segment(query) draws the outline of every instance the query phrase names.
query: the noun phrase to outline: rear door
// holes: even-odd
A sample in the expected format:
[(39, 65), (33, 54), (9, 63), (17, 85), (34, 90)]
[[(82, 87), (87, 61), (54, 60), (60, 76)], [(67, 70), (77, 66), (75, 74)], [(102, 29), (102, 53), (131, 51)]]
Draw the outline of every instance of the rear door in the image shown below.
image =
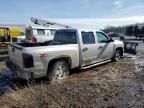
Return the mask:
[(82, 42), (81, 45), (81, 49), (83, 66), (86, 65), (92, 64), (96, 62), (97, 61), (97, 57), (99, 53), (100, 52), (97, 52), (98, 45), (97, 47), (96, 43), (95, 36), (94, 32), (90, 31), (86, 31), (85, 33), (85, 31), (81, 31)]
[(99, 52), (98, 57), (100, 60), (104, 60), (108, 59), (112, 57), (114, 53), (114, 48), (115, 50), (114, 46), (115, 48), (114, 43), (115, 42), (108, 42), (108, 41), (110, 38), (102, 32), (96, 32), (97, 43)]

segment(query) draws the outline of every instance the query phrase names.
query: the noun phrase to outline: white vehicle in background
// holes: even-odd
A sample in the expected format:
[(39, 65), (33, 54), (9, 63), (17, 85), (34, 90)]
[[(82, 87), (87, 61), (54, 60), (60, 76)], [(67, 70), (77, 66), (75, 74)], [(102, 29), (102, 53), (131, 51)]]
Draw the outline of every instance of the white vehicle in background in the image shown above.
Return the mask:
[(38, 43), (36, 42), (41, 43), (49, 41), (52, 41), (54, 37), (55, 33), (58, 29), (61, 29), (59, 28), (51, 28), (48, 26), (54, 26), (52, 25), (57, 26), (59, 26), (63, 28), (72, 28), (69, 26), (65, 25), (49, 21), (41, 19), (33, 18), (31, 18), (31, 20), (34, 24), (39, 25), (41, 25), (36, 27), (32, 26), (26, 27), (25, 32), (25, 36), (20, 36), (17, 42), (21, 42), (25, 41), (23, 42)]
[(17, 42), (26, 42), (24, 41), (29, 42), (35, 43), (38, 42), (42, 43), (40, 42), (44, 42), (48, 41), (53, 40), (54, 35), (57, 29), (57, 28), (42, 27), (38, 26), (37, 27), (33, 26), (28, 26), (30, 27), (26, 27), (25, 30), (25, 34), (22, 35), (17, 37)]
[(57, 29), (57, 28), (42, 27), (36, 27), (31, 26), (27, 27), (25, 31), (26, 33), (26, 35), (25, 40), (29, 42), (34, 42), (32, 43), (41, 42), (39, 43), (44, 42), (48, 41), (53, 40), (54, 35)]

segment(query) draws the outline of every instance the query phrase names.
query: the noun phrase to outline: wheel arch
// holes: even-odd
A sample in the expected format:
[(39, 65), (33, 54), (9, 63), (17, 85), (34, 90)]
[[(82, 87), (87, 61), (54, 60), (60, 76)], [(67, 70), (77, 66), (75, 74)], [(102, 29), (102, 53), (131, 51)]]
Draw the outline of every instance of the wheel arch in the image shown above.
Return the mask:
[(60, 56), (55, 58), (54, 58), (50, 60), (48, 64), (47, 71), (47, 73), (52, 65), (53, 64), (57, 61), (62, 61), (63, 60), (67, 62), (70, 70), (72, 65), (71, 57), (67, 56)]
[(122, 51), (121, 52), (121, 56), (123, 56), (124, 52), (124, 51), (122, 47), (118, 47), (118, 49), (117, 47), (115, 51), (118, 50)]

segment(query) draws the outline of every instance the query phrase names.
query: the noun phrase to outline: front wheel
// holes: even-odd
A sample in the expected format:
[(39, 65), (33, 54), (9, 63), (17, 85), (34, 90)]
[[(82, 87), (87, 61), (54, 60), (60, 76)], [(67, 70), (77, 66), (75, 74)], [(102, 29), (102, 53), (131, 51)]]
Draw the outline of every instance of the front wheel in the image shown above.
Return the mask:
[(63, 79), (67, 76), (69, 75), (69, 67), (67, 62), (63, 60), (62, 61), (58, 61), (54, 62), (50, 68), (49, 72), (48, 73), (48, 78), (50, 81), (54, 81)]
[(116, 50), (114, 55), (112, 59), (112, 61), (119, 61), (121, 58), (122, 52), (120, 50)]

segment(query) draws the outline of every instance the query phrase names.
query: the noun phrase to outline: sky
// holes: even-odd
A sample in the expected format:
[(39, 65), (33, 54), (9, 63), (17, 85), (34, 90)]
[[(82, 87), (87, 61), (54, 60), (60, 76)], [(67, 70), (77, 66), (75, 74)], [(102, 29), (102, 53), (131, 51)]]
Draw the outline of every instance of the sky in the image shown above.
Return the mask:
[(25, 24), (27, 25), (32, 24), (30, 20), (31, 17), (34, 17), (48, 20), (53, 21), (64, 24), (69, 25), (76, 28), (103, 28), (109, 26), (119, 26), (123, 25), (136, 23), (140, 22), (144, 22), (144, 0), (1, 0), (0, 5), (0, 24)]

